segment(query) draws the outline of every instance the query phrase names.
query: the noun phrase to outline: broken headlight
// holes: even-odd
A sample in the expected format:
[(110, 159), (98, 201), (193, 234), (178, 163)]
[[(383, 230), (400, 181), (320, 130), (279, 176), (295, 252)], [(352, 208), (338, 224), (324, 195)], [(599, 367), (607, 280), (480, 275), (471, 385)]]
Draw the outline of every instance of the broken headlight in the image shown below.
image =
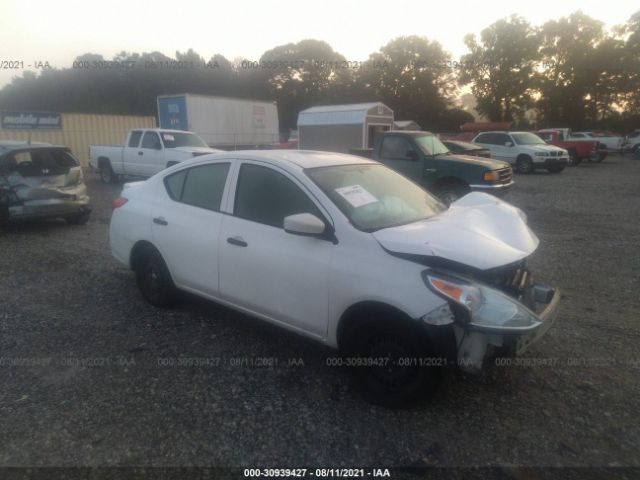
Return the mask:
[(485, 330), (508, 332), (515, 333), (519, 331), (526, 331), (536, 328), (541, 322), (534, 313), (515, 299), (489, 286), (444, 273), (427, 270), (423, 274), (424, 281), (433, 292), (449, 301), (452, 310), (457, 319), (470, 326)]

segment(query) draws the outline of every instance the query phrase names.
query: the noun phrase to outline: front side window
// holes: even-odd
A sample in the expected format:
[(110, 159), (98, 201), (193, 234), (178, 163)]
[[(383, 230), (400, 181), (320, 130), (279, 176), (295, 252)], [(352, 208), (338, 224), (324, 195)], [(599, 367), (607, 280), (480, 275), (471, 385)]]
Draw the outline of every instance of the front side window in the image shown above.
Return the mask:
[(440, 155), (450, 153), (447, 147), (434, 135), (423, 135), (414, 137), (415, 141), (423, 152), (428, 155)]
[(287, 177), (271, 168), (250, 164), (243, 164), (240, 170), (234, 206), (234, 215), (238, 217), (274, 227), (283, 228), (284, 224), (284, 218), (290, 215), (304, 213), (310, 213), (322, 219), (322, 215), (306, 193)]
[(162, 141), (165, 147), (166, 148), (189, 147), (208, 147), (208, 145), (197, 135), (190, 133), (167, 131), (162, 131), (161, 134)]
[(154, 149), (158, 150), (161, 149), (160, 139), (156, 133), (148, 131), (144, 134), (140, 148), (147, 149)]
[(521, 133), (513, 133), (512, 136), (516, 144), (521, 145), (536, 145), (546, 143), (540, 137), (534, 134), (527, 132)]
[(445, 210), (446, 206), (429, 193), (393, 170), (382, 165), (372, 164), (358, 164), (321, 167), (306, 170), (307, 174), (343, 213), (356, 228), (370, 232), (384, 228), (405, 224), (432, 217)]
[(230, 163), (216, 163), (193, 167), (188, 169), (182, 170), (166, 177), (164, 181), (167, 192), (173, 200), (190, 205), (214, 211), (220, 211), (222, 197), (228, 174)]

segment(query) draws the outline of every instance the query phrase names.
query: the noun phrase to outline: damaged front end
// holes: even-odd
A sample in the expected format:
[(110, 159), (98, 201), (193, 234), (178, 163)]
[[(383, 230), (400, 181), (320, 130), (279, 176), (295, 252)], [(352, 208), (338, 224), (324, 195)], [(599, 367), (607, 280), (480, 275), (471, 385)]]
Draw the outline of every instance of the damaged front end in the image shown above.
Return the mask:
[[(480, 373), (485, 358), (498, 355), (509, 356), (519, 355), (546, 333), (558, 316), (560, 291), (544, 284), (534, 282), (524, 260), (503, 267), (482, 271), (467, 268), (464, 272), (447, 269), (435, 268), (423, 271), (423, 279), (428, 288), (448, 302), (443, 308), (450, 310), (450, 322), (455, 336), (457, 348), (456, 357), (458, 367), (469, 373)], [(432, 322), (432, 315), (423, 319), (427, 324)], [(438, 318), (442, 318), (441, 311)]]

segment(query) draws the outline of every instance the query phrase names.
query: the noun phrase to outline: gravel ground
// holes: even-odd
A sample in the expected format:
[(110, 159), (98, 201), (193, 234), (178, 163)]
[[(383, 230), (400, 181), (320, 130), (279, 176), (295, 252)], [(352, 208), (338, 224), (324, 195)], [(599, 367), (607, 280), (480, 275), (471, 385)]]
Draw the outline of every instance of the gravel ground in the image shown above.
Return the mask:
[[(527, 365), (492, 366), (480, 378), (449, 371), (438, 394), (422, 407), (406, 411), (392, 411), (368, 405), (352, 390), (346, 373), (325, 364), (328, 349), (217, 305), (190, 297), (174, 310), (164, 311), (148, 306), (138, 293), (132, 273), (111, 259), (107, 235), (111, 200), (118, 195), (119, 187), (103, 185), (90, 173), (88, 183), (95, 210), (88, 225), (77, 227), (56, 221), (13, 226), (0, 235), (0, 362), (0, 466), (409, 466), (640, 466), (639, 314), (640, 161), (614, 155), (600, 164), (584, 164), (555, 175), (544, 173), (516, 177), (517, 186), (507, 199), (525, 211), (542, 244), (529, 263), (535, 273), (563, 290), (562, 316), (547, 336), (527, 353)], [(258, 367), (241, 364), (261, 357), (278, 366)]]

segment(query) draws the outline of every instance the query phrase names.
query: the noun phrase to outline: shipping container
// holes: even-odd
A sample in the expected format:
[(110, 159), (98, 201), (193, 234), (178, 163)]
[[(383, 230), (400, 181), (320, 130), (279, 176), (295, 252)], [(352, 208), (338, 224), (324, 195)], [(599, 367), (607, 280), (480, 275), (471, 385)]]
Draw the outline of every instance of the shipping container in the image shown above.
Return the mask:
[(182, 130), (195, 132), (212, 147), (227, 149), (252, 148), (270, 145), (279, 142), (279, 125), (277, 108), (275, 102), (269, 102), (188, 94), (160, 95), (157, 100), (159, 124), (161, 128)]
[(300, 149), (338, 152), (344, 153), (373, 147), (377, 133), (393, 129), (394, 115), (392, 110), (384, 104), (377, 102), (371, 103), (323, 106), (314, 107), (301, 111), (298, 116), (298, 143)]
[(58, 118), (58, 123), (43, 126), (29, 125), (27, 121), (22, 124), (8, 121), (15, 118), (30, 119), (46, 118), (41, 112), (1, 112), (0, 140), (8, 140), (42, 142), (69, 147), (84, 167), (88, 166), (89, 160), (89, 144), (123, 144), (129, 131), (136, 128), (155, 128), (156, 124), (155, 117), (151, 116), (108, 115), (47, 112), (47, 118)]

